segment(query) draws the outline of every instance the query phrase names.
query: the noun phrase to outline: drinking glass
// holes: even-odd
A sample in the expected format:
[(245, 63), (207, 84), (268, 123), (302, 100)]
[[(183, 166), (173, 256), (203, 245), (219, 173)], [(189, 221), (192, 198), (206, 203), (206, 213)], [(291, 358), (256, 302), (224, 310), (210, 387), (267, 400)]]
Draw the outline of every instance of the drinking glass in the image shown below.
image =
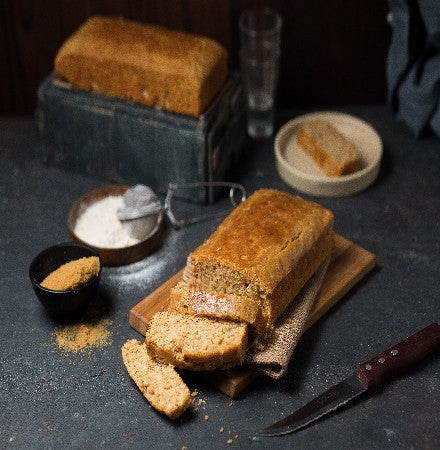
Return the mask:
[(241, 47), (240, 48), (240, 62), (242, 78), (245, 92), (247, 113), (247, 127), (248, 133), (252, 138), (259, 139), (270, 137), (273, 132), (273, 128), (276, 87), (279, 73), (281, 31), (282, 21), (278, 13), (268, 8), (262, 9), (252, 9), (244, 11), (241, 15), (239, 21)]

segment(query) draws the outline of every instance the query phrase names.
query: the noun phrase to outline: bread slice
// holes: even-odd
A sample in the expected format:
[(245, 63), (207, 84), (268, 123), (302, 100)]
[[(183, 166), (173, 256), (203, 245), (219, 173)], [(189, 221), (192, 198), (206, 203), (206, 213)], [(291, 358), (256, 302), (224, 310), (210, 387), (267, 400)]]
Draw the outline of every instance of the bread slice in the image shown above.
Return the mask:
[(56, 56), (55, 63), (55, 72), (58, 78), (66, 80), (79, 89), (91, 90), (123, 99), (131, 100), (146, 105), (186, 115), (199, 116), (206, 110), (221, 90), (226, 82), (228, 69), (226, 50), (217, 42), (208, 38), (192, 34), (115, 17), (93, 16), (86, 20), (81, 26), (62, 46)]
[(284, 192), (268, 189), (262, 189), (255, 192), (235, 209), (206, 241), (189, 255), (188, 262), (190, 269), (187, 283), (189, 289), (196, 291), (217, 292), (248, 298), (255, 301), (260, 305), (262, 313), (259, 320), (259, 334), (266, 334), (270, 332), (276, 320), (320, 265), (331, 252), (334, 246), (333, 215), (330, 211), (319, 205)]
[(150, 355), (156, 360), (180, 368), (198, 371), (220, 369), (226, 369), (242, 364), (247, 346), (247, 324), (183, 314), (169, 311), (163, 311), (155, 314), (150, 321), (146, 335), (146, 346)]
[(252, 327), (256, 327), (260, 321), (261, 311), (259, 303), (247, 297), (230, 294), (224, 294), (217, 292), (211, 292), (195, 291), (187, 289), (183, 283), (180, 283), (171, 289), (168, 310), (186, 314), (236, 321), (246, 323)]
[(314, 160), (327, 175), (334, 176), (339, 176), (353, 173), (359, 169), (360, 162), (359, 153), (355, 145), (326, 120), (317, 119), (319, 120), (304, 121), (298, 128), (296, 134), (298, 143), (304, 151), (314, 159)]
[(145, 345), (135, 339), (126, 341), (122, 348), (122, 358), (128, 373), (152, 406), (158, 411), (173, 419), (177, 418), (192, 405), (190, 391), (173, 367), (153, 360), (149, 355)]

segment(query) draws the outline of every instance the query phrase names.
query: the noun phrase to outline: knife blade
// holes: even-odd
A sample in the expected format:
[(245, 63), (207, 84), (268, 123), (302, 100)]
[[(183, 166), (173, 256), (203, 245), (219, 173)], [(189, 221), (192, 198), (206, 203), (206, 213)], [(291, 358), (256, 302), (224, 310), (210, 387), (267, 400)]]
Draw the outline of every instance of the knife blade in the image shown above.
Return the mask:
[(287, 417), (258, 432), (259, 436), (280, 436), (297, 431), (307, 426), (359, 396), (366, 393), (373, 393), (386, 381), (393, 377), (397, 377), (430, 355), (440, 352), (440, 326), (437, 322), (432, 324), (412, 335), (373, 358), (359, 365), (354, 374), (326, 391)]

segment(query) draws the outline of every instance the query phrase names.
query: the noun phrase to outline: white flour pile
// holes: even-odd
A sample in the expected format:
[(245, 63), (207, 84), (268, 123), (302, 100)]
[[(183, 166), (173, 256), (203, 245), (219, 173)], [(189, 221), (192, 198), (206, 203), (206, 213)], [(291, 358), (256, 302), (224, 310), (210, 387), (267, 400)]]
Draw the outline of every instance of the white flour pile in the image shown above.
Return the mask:
[(108, 196), (92, 204), (80, 215), (75, 224), (74, 231), (78, 238), (85, 242), (97, 247), (106, 248), (116, 248), (127, 247), (139, 243), (140, 240), (132, 236), (129, 232), (129, 228), (124, 226), (117, 216), (117, 210), (123, 206), (123, 196)]

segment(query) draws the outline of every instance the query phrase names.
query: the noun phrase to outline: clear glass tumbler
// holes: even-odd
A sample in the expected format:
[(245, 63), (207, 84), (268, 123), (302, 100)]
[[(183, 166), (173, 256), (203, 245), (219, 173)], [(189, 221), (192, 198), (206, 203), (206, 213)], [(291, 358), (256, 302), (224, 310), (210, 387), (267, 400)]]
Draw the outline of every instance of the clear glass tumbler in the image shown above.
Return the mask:
[(245, 11), (241, 14), (239, 21), (241, 43), (240, 54), (240, 61), (242, 78), (245, 91), (247, 110), (247, 125), (248, 133), (252, 138), (261, 139), (270, 137), (273, 132), (273, 128), (275, 101), (275, 95), (279, 72), (281, 31), (282, 21), (278, 13), (268, 8), (262, 9), (253, 9)]

